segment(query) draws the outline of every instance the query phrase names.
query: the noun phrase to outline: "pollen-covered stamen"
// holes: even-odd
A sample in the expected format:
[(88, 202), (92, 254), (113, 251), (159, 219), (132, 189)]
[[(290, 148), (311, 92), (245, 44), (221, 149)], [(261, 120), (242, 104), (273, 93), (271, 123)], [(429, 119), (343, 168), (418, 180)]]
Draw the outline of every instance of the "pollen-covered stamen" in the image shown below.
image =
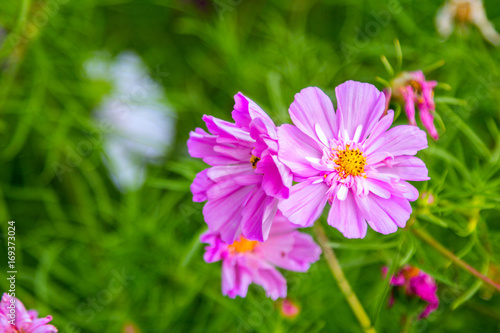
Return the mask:
[(420, 93), (422, 90), (421, 84), (418, 82), (414, 80), (411, 80), (410, 83), (411, 87), (413, 88), (415, 92)]
[(466, 23), (471, 21), (471, 4), (467, 2), (462, 2), (457, 5), (456, 11), (456, 15), (455, 17), (458, 22), (462, 23)]
[(334, 161), (336, 165), (335, 169), (341, 179), (345, 179), (349, 176), (365, 176), (364, 168), (366, 164), (366, 159), (363, 155), (363, 152), (358, 148), (354, 149), (350, 149), (350, 145), (346, 145), (346, 148), (343, 150), (337, 150), (334, 156)]
[(423, 95), (422, 92), (423, 91), (422, 87), (420, 83), (414, 80), (410, 80), (410, 85), (413, 89), (417, 98), (418, 103), (423, 103), (424, 101)]
[(414, 267), (410, 267), (403, 269), (402, 272), (406, 279), (409, 279), (418, 276), (418, 275), (420, 271), (418, 268)]
[(242, 236), (240, 236), (239, 239), (234, 241), (233, 244), (229, 245), (228, 248), (232, 253), (242, 253), (247, 252), (255, 250), (254, 249), (259, 243), (260, 242), (256, 241), (249, 240)]
[(255, 169), (257, 165), (257, 164), (260, 160), (261, 159), (257, 157), (253, 155), (252, 154), (250, 161), (250, 162), (252, 165), (253, 169)]

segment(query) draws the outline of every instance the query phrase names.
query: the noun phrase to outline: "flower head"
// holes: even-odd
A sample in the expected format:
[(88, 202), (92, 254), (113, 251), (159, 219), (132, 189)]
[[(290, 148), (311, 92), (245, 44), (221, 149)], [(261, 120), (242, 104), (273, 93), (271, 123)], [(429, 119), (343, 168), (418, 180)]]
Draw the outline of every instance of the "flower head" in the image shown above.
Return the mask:
[(222, 261), (222, 293), (232, 298), (237, 296), (245, 297), (249, 286), (252, 282), (261, 286), (265, 289), (267, 296), (274, 300), (286, 297), (287, 291), (286, 280), (276, 267), (292, 271), (304, 272), (308, 270), (311, 264), (318, 260), (321, 252), (319, 246), (315, 243), (310, 235), (296, 231), (297, 226), (288, 222), (279, 212), (272, 225), (268, 239), (264, 242), (252, 241), (240, 236), (232, 243), (227, 243), (222, 240), (220, 234), (209, 231), (201, 236), (201, 241), (209, 244), (205, 249), (204, 260), (209, 263)]
[(392, 81), (392, 89), (394, 96), (404, 102), (404, 108), (410, 124), (412, 125), (416, 125), (415, 114), (415, 105), (417, 105), (422, 123), (433, 139), (437, 140), (439, 137), (438, 133), (434, 124), (434, 117), (433, 113), (435, 112), (434, 93), (433, 89), (437, 86), (437, 81), (427, 81), (422, 71), (415, 71), (413, 72), (403, 72)]
[(427, 147), (427, 141), (425, 133), (415, 126), (402, 125), (388, 130), (393, 120), (392, 109), (382, 118), (385, 108), (385, 96), (371, 84), (349, 81), (335, 88), (338, 104), (336, 114), (331, 101), (320, 89), (312, 87), (303, 90), (295, 96), (295, 100), (290, 108), (290, 115), (295, 125), (282, 125), (278, 130), (280, 160), (291, 169), (298, 184), (292, 187), (289, 198), (280, 202), (279, 209), (293, 223), (303, 226), (310, 226), (317, 220), (328, 202), (331, 206), (327, 222), (349, 238), (362, 238), (366, 235), (367, 223), (376, 231), (385, 234), (396, 232), (398, 227), (404, 227), (411, 213), (410, 202), (418, 199), (418, 192), (407, 180), (419, 181), (428, 179), (425, 164), (414, 156), (418, 151)]
[[(16, 298), (10, 296), (6, 293), (4, 293), (0, 303), (0, 332), (9, 333), (21, 333), (25, 332), (40, 333), (48, 333), (59, 332), (53, 325), (48, 324), (52, 319), (51, 315), (44, 318), (38, 318), (38, 315), (36, 311), (32, 310), (27, 311), (22, 302)], [(14, 321), (14, 325), (12, 325), (12, 321)]]
[[(439, 306), (439, 300), (437, 296), (437, 285), (434, 279), (429, 275), (414, 267), (406, 265), (398, 273), (391, 278), (390, 285), (402, 287), (406, 295), (419, 297), (419, 298), (428, 303), (428, 305), (420, 315), (419, 319), (425, 318)], [(387, 267), (383, 267), (383, 275), (385, 276), (388, 270)], [(392, 296), (390, 300), (390, 305), (392, 305), (394, 301)]]
[(296, 317), (300, 313), (300, 309), (298, 305), (294, 302), (288, 298), (286, 298), (282, 300), (280, 309), (281, 311), (282, 316), (286, 318), (292, 319)]
[(462, 28), (465, 29), (467, 24), (473, 24), (477, 26), (484, 38), (494, 45), (499, 47), (500, 43), (500, 34), (495, 29), (492, 23), (487, 18), (485, 9), (482, 0), (451, 0), (445, 2), (436, 15), (436, 24), (438, 31), (444, 38), (448, 38), (453, 31), (456, 23)]
[(210, 231), (219, 233), (223, 241), (230, 244), (241, 234), (247, 239), (261, 241), (266, 240), (277, 211), (277, 200), (288, 197), (292, 179), (290, 172), (277, 158), (277, 136), (275, 124), (260, 107), (244, 95), (240, 93), (235, 96), (235, 105), (232, 114), (235, 124), (209, 116), (203, 117), (210, 134), (199, 128), (192, 132), (188, 141), (188, 149), (191, 156), (201, 158), (212, 167), (204, 170), (197, 175), (191, 187), (194, 202), (208, 201), (203, 210), (204, 216)]

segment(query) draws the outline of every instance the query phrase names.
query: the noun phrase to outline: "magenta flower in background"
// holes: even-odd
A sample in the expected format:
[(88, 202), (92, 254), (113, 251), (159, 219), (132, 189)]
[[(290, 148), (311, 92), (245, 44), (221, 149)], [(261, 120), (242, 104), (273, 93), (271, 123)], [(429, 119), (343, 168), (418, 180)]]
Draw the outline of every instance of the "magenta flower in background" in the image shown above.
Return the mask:
[(439, 135), (434, 124), (434, 117), (433, 113), (435, 112), (434, 92), (433, 90), (437, 85), (437, 81), (427, 81), (422, 71), (415, 71), (413, 72), (403, 72), (392, 81), (392, 90), (395, 97), (403, 100), (404, 104), (404, 108), (410, 125), (416, 125), (415, 112), (415, 106), (416, 104), (419, 110), (419, 115), (423, 125), (434, 140), (438, 139)]
[[(401, 286), (406, 295), (418, 297), (429, 304), (419, 316), (419, 319), (425, 318), (439, 306), (439, 300), (437, 296), (437, 285), (435, 281), (432, 277), (415, 267), (409, 266), (407, 265), (401, 269), (398, 273), (391, 278), (390, 284), (394, 286)], [(394, 298), (392, 295), (388, 303), (392, 306), (394, 302)], [(383, 275), (386, 276), (388, 269), (387, 267), (383, 267)]]
[(286, 298), (282, 300), (280, 310), (283, 317), (291, 319), (297, 317), (300, 312), (300, 309), (298, 305), (294, 302), (288, 298)]
[(288, 197), (292, 179), (290, 172), (277, 158), (277, 136), (275, 124), (260, 107), (239, 92), (235, 97), (235, 105), (232, 114), (235, 124), (209, 116), (202, 116), (210, 134), (199, 128), (191, 133), (187, 145), (191, 156), (200, 158), (212, 167), (204, 170), (197, 175), (191, 187), (194, 202), (208, 201), (202, 210), (210, 231), (218, 233), (223, 241), (230, 244), (241, 234), (248, 239), (262, 242), (266, 240), (277, 211), (278, 200)]
[(265, 242), (251, 241), (242, 236), (232, 243), (225, 243), (221, 238), (219, 233), (208, 231), (201, 236), (201, 241), (209, 244), (205, 249), (204, 259), (208, 263), (222, 261), (222, 293), (232, 298), (237, 296), (246, 297), (248, 286), (252, 283), (258, 284), (264, 288), (267, 296), (274, 300), (286, 297), (287, 293), (287, 287), (285, 277), (275, 268), (278, 267), (292, 271), (305, 272), (309, 269), (310, 265), (318, 260), (321, 253), (320, 247), (315, 243), (310, 235), (296, 231), (297, 226), (290, 223), (282, 215), (278, 213), (272, 226), (268, 238)]
[(278, 130), (280, 160), (291, 169), (298, 184), (292, 187), (289, 198), (281, 201), (278, 207), (291, 222), (303, 226), (310, 226), (318, 219), (327, 203), (331, 205), (327, 220), (330, 225), (336, 228), (348, 238), (364, 238), (367, 231), (367, 223), (376, 231), (385, 234), (393, 233), (400, 227), (404, 227), (411, 213), (410, 202), (418, 199), (418, 191), (406, 181), (420, 181), (429, 179), (426, 165), (418, 158), (413, 156), (420, 150), (427, 147), (426, 133), (414, 126), (402, 125), (388, 130), (393, 120), (392, 109), (382, 118), (385, 108), (385, 95), (371, 84), (349, 81), (335, 88), (338, 104), (336, 114), (330, 98), (319, 89), (314, 87), (306, 88), (296, 95), (290, 110), (291, 119), (296, 126), (282, 125)]
[[(11, 297), (6, 293), (4, 293), (0, 303), (0, 332), (5, 333), (16, 333), (20, 332), (33, 333), (48, 333), (59, 332), (53, 325), (48, 324), (52, 319), (51, 315), (43, 318), (38, 318), (38, 315), (36, 311), (32, 310), (27, 311), (22, 302), (16, 298)], [(12, 320), (14, 320), (14, 325), (12, 325)]]

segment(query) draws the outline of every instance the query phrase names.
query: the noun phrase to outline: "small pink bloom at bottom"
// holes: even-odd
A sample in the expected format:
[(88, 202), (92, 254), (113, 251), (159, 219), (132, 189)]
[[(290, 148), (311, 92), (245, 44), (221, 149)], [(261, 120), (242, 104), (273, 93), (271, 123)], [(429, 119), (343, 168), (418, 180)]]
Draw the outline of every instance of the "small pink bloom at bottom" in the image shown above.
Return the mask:
[(300, 309), (296, 303), (287, 298), (286, 297), (281, 303), (281, 313), (284, 317), (292, 319), (296, 317), (300, 312)]
[(226, 243), (221, 239), (220, 234), (209, 231), (203, 234), (199, 240), (209, 245), (205, 247), (204, 260), (209, 263), (222, 261), (222, 293), (233, 299), (237, 296), (246, 297), (249, 285), (253, 283), (260, 285), (265, 289), (267, 296), (274, 300), (286, 297), (287, 293), (287, 287), (285, 277), (275, 268), (277, 267), (292, 271), (305, 272), (309, 269), (310, 265), (318, 260), (321, 253), (320, 247), (315, 243), (310, 235), (296, 231), (297, 226), (288, 222), (279, 212), (272, 224), (268, 240), (261, 242), (249, 240), (241, 236), (231, 244)]
[(11, 297), (6, 293), (4, 293), (0, 303), (0, 332), (5, 333), (54, 333), (59, 331), (56, 328), (48, 323), (53, 319), (49, 316), (42, 318), (38, 318), (37, 312), (33, 310), (26, 310), (22, 302), (16, 298)]

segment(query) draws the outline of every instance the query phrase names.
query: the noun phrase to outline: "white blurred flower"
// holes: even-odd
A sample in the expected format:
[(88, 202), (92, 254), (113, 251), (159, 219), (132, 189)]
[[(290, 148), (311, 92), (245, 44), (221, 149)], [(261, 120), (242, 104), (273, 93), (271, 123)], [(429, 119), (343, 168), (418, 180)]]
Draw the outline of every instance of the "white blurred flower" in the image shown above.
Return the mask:
[(477, 26), (484, 38), (494, 45), (499, 47), (500, 43), (500, 34), (495, 29), (492, 23), (487, 18), (485, 9), (482, 0), (449, 0), (439, 9), (436, 18), (436, 24), (438, 32), (445, 38), (448, 38), (453, 31), (456, 24), (465, 29), (466, 24), (473, 24)]
[(104, 161), (117, 188), (123, 191), (135, 190), (142, 186), (146, 177), (146, 164), (159, 162), (173, 142), (175, 129), (175, 119), (172, 112), (167, 105), (166, 98), (160, 86), (151, 78), (146, 67), (139, 56), (132, 52), (123, 52), (113, 62), (106, 53), (101, 53), (84, 63), (87, 76), (94, 80), (108, 81), (111, 86), (111, 93), (104, 97), (100, 105), (94, 112), (94, 117), (107, 127), (104, 134)]

